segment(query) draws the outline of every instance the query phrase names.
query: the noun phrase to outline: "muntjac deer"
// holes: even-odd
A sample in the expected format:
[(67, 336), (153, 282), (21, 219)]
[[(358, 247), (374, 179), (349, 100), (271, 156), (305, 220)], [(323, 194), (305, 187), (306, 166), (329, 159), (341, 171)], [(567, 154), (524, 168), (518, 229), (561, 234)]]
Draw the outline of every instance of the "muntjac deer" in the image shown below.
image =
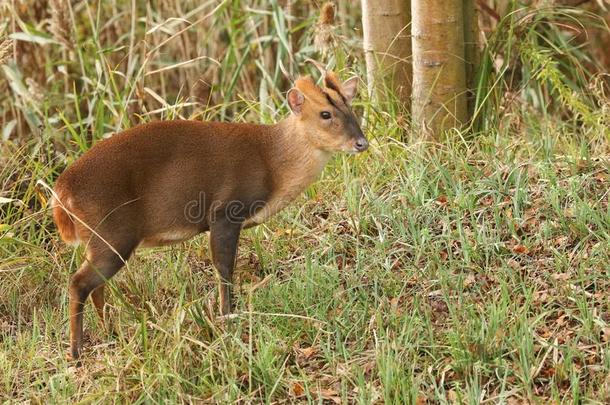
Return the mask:
[(137, 247), (162, 245), (180, 242), (209, 230), (212, 260), (219, 276), (220, 312), (224, 315), (231, 312), (231, 283), (240, 230), (261, 223), (287, 205), (317, 178), (333, 152), (359, 153), (367, 150), (368, 143), (349, 105), (357, 91), (357, 77), (341, 83), (331, 71), (324, 73), (322, 89), (308, 77), (297, 80), (286, 95), (291, 115), (275, 125), (191, 121), (185, 120), (152, 122), (126, 130), (98, 143), (60, 175), (54, 188), (53, 215), (62, 239), (69, 244), (84, 244), (86, 258), (69, 283), (70, 353), (71, 359), (78, 359), (82, 351), (83, 310), (86, 299), (90, 295), (100, 318), (104, 322), (104, 283), (116, 274)]

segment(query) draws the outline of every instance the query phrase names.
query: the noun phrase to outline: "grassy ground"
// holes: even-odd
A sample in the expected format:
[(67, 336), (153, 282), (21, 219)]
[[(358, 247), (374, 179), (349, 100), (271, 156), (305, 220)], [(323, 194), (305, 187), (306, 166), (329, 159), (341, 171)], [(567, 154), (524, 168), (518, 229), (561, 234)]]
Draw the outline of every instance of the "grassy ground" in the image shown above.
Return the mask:
[[(108, 336), (101, 328), (90, 304), (86, 313), (84, 366), (75, 369), (67, 360), (67, 281), (81, 260), (81, 253), (61, 244), (50, 221), (45, 190), (35, 185), (39, 178), (51, 184), (59, 171), (105, 134), (135, 122), (181, 114), (218, 119), (256, 117), (269, 121), (285, 113), (279, 89), (247, 93), (250, 73), (238, 73), (235, 93), (226, 92), (210, 106), (190, 105), (156, 76), (149, 89), (168, 102), (158, 112), (142, 116), (122, 112), (136, 104), (150, 113), (150, 100), (137, 99), (139, 91), (112, 81), (127, 79), (97, 61), (102, 43), (90, 37), (76, 53), (73, 65), (46, 49), (44, 68), (53, 71), (62, 63), (100, 85), (72, 90), (65, 79), (49, 80), (38, 111), (19, 90), (36, 95), (17, 86), (7, 93), (20, 119), (13, 128), (31, 136), (12, 135), (0, 148), (0, 400), (22, 402), (208, 402), (425, 403), (609, 402), (610, 398), (610, 302), (608, 298), (610, 259), (609, 162), (608, 105), (586, 103), (593, 91), (579, 93), (556, 76), (552, 55), (524, 45), (522, 61), (529, 85), (517, 99), (499, 84), (479, 94), (500, 103), (483, 104), (477, 132), (452, 133), (443, 143), (397, 142), (396, 128), (408, 128), (402, 116), (363, 97), (356, 106), (367, 115), (366, 133), (373, 139), (370, 151), (362, 156), (338, 156), (305, 195), (267, 224), (243, 233), (237, 266), (236, 319), (217, 320), (215, 282), (205, 235), (175, 247), (139, 251), (112, 281), (109, 296), (117, 337)], [(535, 105), (545, 94), (566, 108)], [(7, 65), (4, 76), (19, 77), (19, 66)], [(270, 61), (250, 55), (254, 71)], [(216, 24), (222, 24), (227, 10), (221, 9)], [(127, 73), (129, 63), (115, 68)]]
[(83, 369), (74, 369), (65, 359), (67, 340), (66, 282), (78, 261), (72, 250), (59, 244), (51, 228), (32, 230), (27, 241), (19, 237), (25, 228), (48, 222), (41, 211), (5, 228), (3, 242), (1, 325), (0, 386), (3, 397), (44, 402), (50, 399), (191, 401), (196, 399), (265, 401), (296, 399), (401, 403), (425, 398), (469, 402), (543, 398), (569, 401), (586, 398), (602, 402), (610, 397), (608, 350), (610, 309), (608, 300), (609, 228), (607, 164), (578, 155), (564, 156), (559, 133), (551, 132), (539, 139), (504, 142), (500, 138), (484, 137), (474, 145), (437, 148), (412, 148), (396, 143), (376, 143), (367, 157), (338, 157), (307, 195), (264, 227), (245, 232), (239, 257), (237, 318), (225, 324), (215, 320), (214, 278), (206, 251), (206, 236), (173, 248), (141, 251), (112, 282), (112, 315), (119, 329), (118, 339), (103, 333), (91, 308), (87, 314), (87, 350)]

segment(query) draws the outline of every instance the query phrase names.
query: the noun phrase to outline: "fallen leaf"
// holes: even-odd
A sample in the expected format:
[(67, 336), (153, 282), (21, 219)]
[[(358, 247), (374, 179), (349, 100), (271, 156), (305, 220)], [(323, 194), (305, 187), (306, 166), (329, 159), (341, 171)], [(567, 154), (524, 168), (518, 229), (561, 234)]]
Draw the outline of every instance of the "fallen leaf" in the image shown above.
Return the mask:
[(296, 349), (298, 353), (298, 357), (302, 360), (308, 360), (314, 356), (318, 353), (318, 349), (316, 347), (310, 346), (311, 347), (299, 348), (297, 347)]
[(563, 235), (554, 239), (553, 242), (555, 247), (561, 247), (567, 245), (569, 238), (568, 236)]
[(398, 315), (402, 315), (405, 309), (404, 304), (404, 297), (395, 297), (390, 299), (390, 307), (392, 311)]
[(520, 244), (516, 244), (512, 249), (513, 252), (519, 254), (527, 254), (529, 253), (529, 249), (525, 246)]
[(543, 304), (548, 302), (549, 300), (549, 295), (546, 290), (544, 291), (538, 291), (534, 292), (533, 297), (533, 299), (534, 303), (539, 304)]
[(466, 288), (470, 287), (472, 285), (476, 282), (476, 278), (475, 277), (473, 274), (469, 274), (464, 280), (463, 283), (463, 287)]
[(435, 202), (436, 202), (437, 205), (443, 207), (447, 205), (448, 204), (448, 200), (446, 196), (444, 195), (442, 195), (438, 197)]
[(374, 361), (369, 361), (363, 365), (363, 371), (365, 375), (370, 375), (372, 371), (374, 371), (376, 367), (376, 362)]
[(445, 317), (448, 313), (449, 312), (448, 307), (445, 301), (441, 299), (430, 299), (429, 302), (430, 307), (432, 311), (434, 317), (440, 316), (441, 317)]
[(493, 205), (494, 204), (494, 200), (492, 196), (487, 196), (480, 201), (482, 205), (488, 207)]
[(566, 281), (570, 279), (570, 273), (558, 273), (556, 274), (552, 274), (552, 276), (551, 276), (554, 280), (561, 281)]
[(606, 177), (605, 174), (600, 172), (595, 177), (596, 181), (599, 183), (604, 183), (606, 181)]
[(304, 393), (304, 389), (301, 383), (297, 382), (294, 382), (292, 386), (292, 392), (293, 396), (298, 397), (302, 396)]
[(318, 392), (318, 397), (324, 399), (330, 400), (337, 404), (341, 404), (341, 399), (339, 395), (338, 396), (338, 392), (333, 389), (319, 389)]
[(561, 327), (562, 326), (566, 325), (568, 321), (568, 316), (564, 314), (557, 318), (555, 322), (556, 322), (556, 325)]

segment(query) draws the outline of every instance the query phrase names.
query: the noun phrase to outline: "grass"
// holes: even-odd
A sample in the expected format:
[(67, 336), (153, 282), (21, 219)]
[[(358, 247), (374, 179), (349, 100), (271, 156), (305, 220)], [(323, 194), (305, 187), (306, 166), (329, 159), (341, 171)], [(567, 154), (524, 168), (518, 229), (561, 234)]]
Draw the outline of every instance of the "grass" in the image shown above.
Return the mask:
[[(139, 73), (140, 55), (138, 41), (112, 31), (133, 19), (123, 11), (114, 24), (102, 26), (109, 9), (129, 10), (130, 2), (109, 2), (107, 8), (78, 3), (72, 11), (78, 46), (73, 51), (54, 43), (30, 58), (41, 58), (42, 69), (50, 74), (65, 65), (66, 75), (43, 83), (46, 90), (38, 100), (26, 84), (27, 64), (4, 64), (4, 76), (20, 79), (6, 90), (5, 125), (15, 125), (0, 151), (0, 398), (8, 402), (194, 402), (437, 403), (606, 402), (610, 400), (609, 324), (610, 214), (608, 207), (608, 108), (600, 94), (585, 86), (596, 82), (575, 58), (563, 58), (547, 43), (566, 39), (543, 24), (538, 31), (515, 14), (484, 54), (490, 60), (503, 51), (507, 62), (517, 57), (525, 74), (516, 91), (502, 74), (506, 67), (481, 69), (477, 131), (450, 134), (442, 143), (400, 142), (396, 128), (409, 128), (394, 106), (378, 105), (362, 96), (356, 105), (367, 117), (366, 133), (373, 139), (370, 152), (361, 156), (338, 156), (305, 195), (265, 225), (243, 232), (237, 266), (236, 317), (226, 322), (218, 320), (214, 274), (209, 260), (206, 235), (174, 247), (139, 251), (110, 284), (111, 315), (117, 327), (114, 338), (101, 329), (91, 305), (87, 305), (85, 363), (77, 370), (67, 360), (67, 281), (80, 262), (82, 253), (60, 243), (46, 207), (47, 192), (35, 184), (40, 178), (51, 184), (61, 170), (107, 133), (149, 119), (179, 117), (272, 121), (286, 113), (282, 95), (287, 85), (281, 73), (270, 66), (279, 60), (289, 66), (288, 47), (299, 47), (295, 61), (314, 52), (307, 44), (311, 19), (287, 20), (276, 3), (269, 9), (252, 0), (247, 19), (232, 18), (232, 8), (242, 9), (240, 2), (185, 7), (195, 21), (212, 12), (211, 17), (184, 34), (196, 49), (203, 31), (232, 25), (225, 48), (205, 44), (207, 54), (235, 69), (219, 69), (207, 103), (187, 88), (202, 65), (173, 68), (146, 77), (146, 73), (197, 57), (170, 40), (166, 53), (153, 54)], [(137, 9), (133, 31), (139, 35), (166, 21), (148, 40), (157, 46), (184, 26), (166, 19), (176, 12), (162, 7), (154, 10)], [(243, 50), (255, 31), (245, 21), (271, 32), (280, 31), (286, 40), (261, 37), (250, 51)], [(338, 68), (347, 70), (345, 63), (359, 60), (348, 40), (336, 51)], [(513, 38), (525, 39), (521, 46), (500, 46)], [(349, 69), (361, 73), (364, 67), (355, 62)], [(558, 95), (560, 103), (539, 104)], [(264, 70), (266, 80), (254, 80)]]

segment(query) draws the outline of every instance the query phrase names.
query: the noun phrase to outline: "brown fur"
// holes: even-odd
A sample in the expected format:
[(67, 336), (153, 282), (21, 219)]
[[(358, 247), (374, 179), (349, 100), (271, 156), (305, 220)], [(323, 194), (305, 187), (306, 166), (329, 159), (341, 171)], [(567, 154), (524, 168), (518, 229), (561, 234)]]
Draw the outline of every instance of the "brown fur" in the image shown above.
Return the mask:
[(52, 206), (53, 217), (58, 229), (60, 236), (65, 242), (69, 244), (75, 244), (78, 240), (75, 225), (72, 219), (66, 211), (53, 199), (51, 204)]
[(324, 82), (325, 86), (329, 89), (333, 90), (335, 92), (345, 101), (345, 97), (342, 89), (342, 85), (341, 83), (335, 74), (331, 72), (329, 72), (325, 75)]
[[(56, 199), (53, 214), (61, 236), (66, 242), (80, 242), (86, 245), (86, 260), (70, 281), (70, 326), (71, 356), (78, 359), (82, 344), (82, 313), (85, 299), (90, 295), (101, 318), (104, 314), (103, 284), (115, 274), (138, 246), (156, 246), (179, 242), (209, 230), (213, 263), (218, 271), (221, 308), (223, 315), (231, 311), (231, 279), (240, 229), (260, 223), (284, 207), (316, 179), (333, 152), (342, 151), (358, 152), (366, 149), (366, 141), (341, 91), (340, 84), (332, 77), (333, 88), (321, 89), (308, 78), (298, 79), (289, 99), (293, 114), (282, 122), (272, 125), (239, 124), (215, 122), (177, 121), (154, 122), (131, 128), (97, 144), (70, 167), (58, 179), (55, 186)], [(321, 112), (332, 114), (332, 119), (323, 119)]]

